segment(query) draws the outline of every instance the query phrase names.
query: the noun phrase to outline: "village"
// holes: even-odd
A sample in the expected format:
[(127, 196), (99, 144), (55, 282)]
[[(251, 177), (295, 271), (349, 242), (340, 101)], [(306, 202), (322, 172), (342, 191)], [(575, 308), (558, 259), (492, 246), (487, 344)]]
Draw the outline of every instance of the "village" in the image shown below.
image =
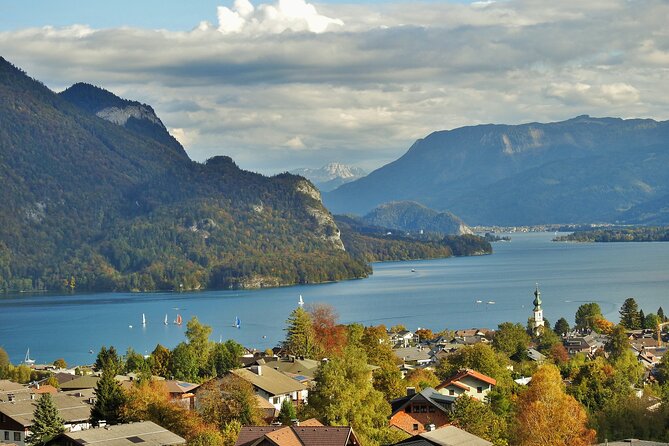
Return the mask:
[(637, 436), (666, 436), (668, 374), (666, 319), (661, 308), (654, 314), (645, 316), (629, 298), (621, 310), (621, 322), (618, 326), (604, 319), (596, 303), (584, 304), (577, 313), (574, 328), (562, 317), (551, 327), (544, 318), (541, 293), (537, 285), (527, 326), (506, 322), (493, 329), (481, 328), (436, 332), (423, 328), (412, 331), (404, 327), (337, 325), (335, 309), (324, 305), (298, 306), (288, 318), (285, 343), (271, 350), (259, 351), (242, 347), (233, 341), (214, 343), (209, 340), (211, 329), (194, 319), (188, 322), (187, 341), (171, 351), (159, 345), (148, 358), (131, 351), (120, 356), (113, 347), (102, 348), (94, 365), (70, 367), (62, 360), (46, 365), (28, 363), (0, 366), (0, 445), (122, 445), (146, 443), (153, 445), (265, 445), (288, 446), (427, 445), (456, 446), (559, 444), (666, 445), (665, 441), (636, 440)]

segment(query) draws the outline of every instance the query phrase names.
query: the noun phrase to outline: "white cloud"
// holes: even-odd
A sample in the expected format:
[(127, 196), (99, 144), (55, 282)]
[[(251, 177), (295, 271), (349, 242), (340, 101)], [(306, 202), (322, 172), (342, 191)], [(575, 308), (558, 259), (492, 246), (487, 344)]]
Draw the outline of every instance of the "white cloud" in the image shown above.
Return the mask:
[(482, 7), (448, 2), (356, 4), (319, 4), (318, 9), (301, 0), (258, 4), (237, 0), (216, 26), (205, 22), (190, 32), (122, 28), (98, 30), (83, 26), (37, 28), (0, 32), (0, 54), (57, 91), (79, 81), (95, 83), (122, 96), (151, 104), (163, 121), (185, 145), (191, 157), (201, 161), (218, 154), (230, 154), (242, 167), (274, 173), (306, 165), (317, 166), (337, 158), (373, 169), (402, 155), (413, 141), (433, 131), (481, 123), (511, 123), (560, 120), (578, 115), (669, 118), (669, 32), (669, 4), (662, 0), (644, 0), (643, 5), (625, 0), (563, 0), (556, 4), (531, 0), (498, 1)]
[(315, 6), (302, 0), (279, 0), (273, 4), (261, 4), (256, 8), (247, 0), (236, 0), (232, 9), (222, 6), (218, 6), (219, 31), (225, 34), (247, 32), (255, 34), (270, 33), (279, 33), (289, 30), (298, 32), (307, 31), (314, 33), (322, 33), (333, 27), (340, 27), (345, 24), (340, 20), (328, 17), (318, 13)]

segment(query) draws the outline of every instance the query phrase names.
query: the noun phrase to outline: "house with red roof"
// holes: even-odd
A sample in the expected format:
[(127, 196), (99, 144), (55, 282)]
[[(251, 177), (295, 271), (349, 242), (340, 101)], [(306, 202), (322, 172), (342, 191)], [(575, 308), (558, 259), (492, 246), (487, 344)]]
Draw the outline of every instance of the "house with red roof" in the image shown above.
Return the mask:
[(458, 397), (462, 395), (466, 395), (481, 401), (485, 401), (488, 394), (496, 384), (495, 379), (471, 369), (462, 369), (438, 385), (435, 389), (443, 395)]
[(350, 426), (325, 426), (313, 418), (291, 426), (245, 426), (241, 429), (235, 446), (360, 446), (359, 440)]

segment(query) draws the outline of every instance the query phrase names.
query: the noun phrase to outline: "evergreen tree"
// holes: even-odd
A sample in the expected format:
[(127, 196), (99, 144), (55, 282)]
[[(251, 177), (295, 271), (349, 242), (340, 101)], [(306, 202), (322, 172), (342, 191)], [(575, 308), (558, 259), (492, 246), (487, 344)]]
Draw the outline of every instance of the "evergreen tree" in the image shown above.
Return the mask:
[(104, 346), (102, 346), (97, 356), (96, 361), (93, 367), (95, 371), (101, 371), (106, 369), (116, 374), (122, 373), (124, 367), (123, 362), (120, 356), (117, 352), (114, 346), (112, 346), (108, 349)]
[(280, 411), (278, 417), (279, 421), (284, 425), (290, 425), (293, 419), (297, 418), (295, 407), (290, 399), (285, 399), (282, 403)]
[(618, 324), (613, 330), (607, 342), (605, 347), (607, 352), (609, 352), (611, 360), (615, 360), (619, 358), (630, 348), (628, 339), (625, 330), (625, 328)]
[(496, 350), (517, 361), (519, 361), (526, 357), (526, 352), (530, 341), (530, 337), (522, 326), (518, 323), (514, 324), (510, 322), (505, 322), (498, 325), (498, 329), (495, 333), (493, 340), (493, 346)]
[(115, 371), (112, 364), (111, 368), (107, 368), (103, 369), (101, 378), (98, 382), (95, 391), (96, 400), (94, 405), (91, 410), (91, 419), (94, 425), (101, 421), (105, 421), (109, 424), (117, 424), (123, 421), (121, 415), (122, 407), (125, 402), (125, 396), (120, 385), (115, 379)]
[(660, 319), (661, 322), (666, 322), (667, 320), (667, 319), (664, 314), (663, 308), (661, 307), (659, 307), (657, 311), (657, 315)]
[(64, 421), (60, 415), (50, 393), (44, 393), (35, 405), (33, 417), (33, 423), (30, 429), (30, 433), (26, 439), (27, 445), (43, 445), (56, 436), (64, 432)]
[(0, 348), (0, 379), (4, 379), (7, 374), (7, 370), (10, 364), (9, 357), (6, 351), (1, 347)]
[(286, 322), (287, 326), (285, 330), (287, 333), (284, 343), (284, 347), (288, 353), (297, 356), (303, 356), (307, 358), (314, 358), (316, 351), (316, 347), (315, 338), (312, 321), (308, 313), (302, 308), (298, 306), (291, 314)]
[(640, 309), (639, 312), (639, 328), (645, 328), (645, 319), (646, 317), (644, 312), (643, 309)]
[(569, 324), (565, 318), (560, 318), (555, 324), (554, 328), (554, 332), (558, 335), (561, 336), (569, 332), (570, 328)]
[(154, 375), (164, 377), (168, 377), (171, 355), (171, 351), (158, 343), (156, 347), (153, 351), (149, 360), (151, 372)]
[(243, 354), (243, 346), (242, 346), (233, 340), (229, 340), (224, 343), (217, 343), (213, 348), (210, 355), (210, 361), (211, 363), (209, 367), (218, 377), (222, 377), (230, 370), (240, 367), (240, 359)]
[(642, 328), (639, 310), (636, 302), (634, 298), (627, 298), (624, 302), (619, 312), (620, 316), (620, 325), (628, 329), (634, 330)]

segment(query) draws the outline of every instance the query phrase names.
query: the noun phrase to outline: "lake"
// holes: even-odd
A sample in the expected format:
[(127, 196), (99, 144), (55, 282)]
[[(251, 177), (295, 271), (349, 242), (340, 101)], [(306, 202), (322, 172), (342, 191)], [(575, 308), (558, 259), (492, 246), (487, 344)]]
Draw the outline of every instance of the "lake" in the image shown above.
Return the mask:
[[(421, 261), (374, 263), (374, 274), (366, 279), (323, 284), (248, 291), (215, 291), (172, 293), (107, 293), (51, 295), (6, 295), (0, 297), (0, 343), (15, 364), (22, 361), (28, 348), (36, 363), (49, 363), (62, 356), (70, 364), (90, 364), (102, 345), (113, 345), (123, 353), (129, 345), (141, 353), (150, 353), (158, 342), (170, 348), (183, 341), (186, 321), (193, 316), (213, 328), (212, 340), (232, 338), (246, 346), (263, 349), (277, 345), (284, 337), (285, 321), (302, 294), (306, 303), (324, 302), (335, 307), (342, 323), (359, 322), (368, 325), (384, 324), (388, 326), (400, 323), (411, 329), (426, 327), (434, 330), (479, 327), (494, 328), (503, 321), (519, 322), (524, 325), (531, 314), (535, 281), (540, 285), (545, 316), (552, 324), (562, 316), (572, 324), (576, 309), (584, 302), (598, 302), (607, 318), (617, 323), (619, 307), (627, 297), (634, 297), (646, 314), (663, 307), (669, 311), (669, 243), (552, 243), (553, 233), (511, 233), (512, 241), (494, 243), (494, 255)], [(185, 324), (179, 326), (172, 323), (179, 313)], [(233, 326), (236, 316), (242, 321), (239, 330)], [(147, 321), (146, 327), (141, 324), (143, 312)], [(163, 324), (166, 314), (170, 324)]]

